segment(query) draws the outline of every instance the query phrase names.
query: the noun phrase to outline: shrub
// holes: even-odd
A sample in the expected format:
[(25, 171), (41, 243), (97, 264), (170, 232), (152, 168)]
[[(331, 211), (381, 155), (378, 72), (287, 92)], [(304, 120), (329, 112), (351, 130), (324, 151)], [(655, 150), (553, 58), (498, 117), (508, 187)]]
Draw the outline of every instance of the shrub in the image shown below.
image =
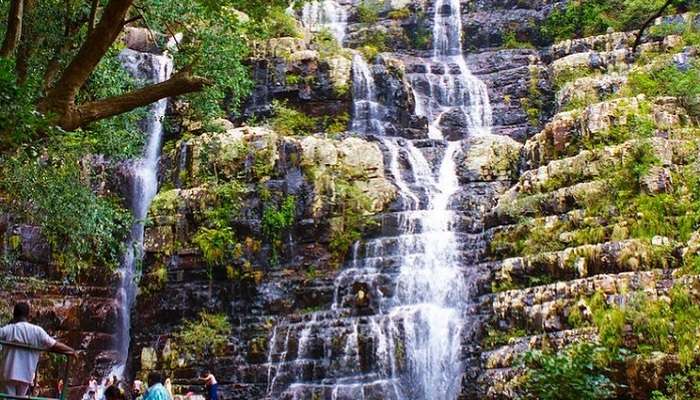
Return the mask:
[(615, 393), (615, 386), (606, 375), (608, 366), (600, 355), (603, 350), (593, 345), (584, 343), (571, 346), (557, 353), (534, 350), (526, 353), (521, 362), (527, 372), (522, 388), (526, 399), (549, 400), (595, 400), (612, 398)]
[(387, 51), (388, 47), (387, 43), (388, 39), (386, 32), (376, 30), (366, 32), (363, 40), (360, 44), (359, 50), (367, 61), (373, 61), (379, 53)]
[(278, 263), (278, 252), (282, 245), (282, 234), (293, 225), (296, 215), (296, 197), (291, 195), (287, 195), (280, 205), (268, 201), (263, 209), (262, 220), (262, 231), (264, 236), (269, 240), (272, 245), (272, 253), (273, 263)]
[(313, 133), (318, 130), (319, 121), (315, 118), (289, 107), (285, 103), (278, 101), (273, 101), (273, 117), (271, 121), (271, 128), (276, 132), (282, 135), (289, 136), (305, 136)]
[(619, 31), (627, 31), (639, 28), (645, 19), (661, 8), (665, 0), (574, 0), (566, 3), (566, 5), (558, 8), (549, 15), (542, 28), (543, 33), (555, 40), (562, 40), (602, 34), (609, 28)]
[(637, 71), (630, 74), (628, 81), (628, 86), (633, 93), (643, 93), (649, 97), (670, 96), (676, 97), (687, 110), (690, 115), (695, 118), (700, 117), (700, 68), (696, 62), (692, 64), (685, 70), (680, 69), (674, 65), (668, 65), (658, 69), (653, 69), (649, 71)]
[[(84, 182), (76, 160), (68, 154), (63, 154), (67, 159), (60, 161), (51, 159), (40, 161), (27, 156), (0, 159), (2, 161), (0, 169), (0, 210), (10, 213), (22, 222), (38, 226), (52, 248), (52, 259), (69, 278), (76, 278), (80, 273), (97, 266), (113, 270), (118, 266), (124, 250), (124, 242), (129, 232), (132, 221), (131, 214), (114, 198), (96, 196)], [(3, 193), (11, 196), (3, 200)]]
[(358, 18), (361, 23), (370, 24), (376, 23), (379, 19), (379, 15), (382, 9), (382, 5), (379, 1), (373, 0), (363, 0), (357, 7)]
[(511, 32), (506, 32), (503, 36), (503, 40), (502, 49), (512, 49), (531, 48), (535, 48), (532, 44), (526, 41), (522, 41), (518, 39), (515, 32), (509, 31)]
[(268, 12), (268, 17), (264, 20), (265, 32), (264, 31), (265, 36), (274, 38), (281, 37), (302, 37), (298, 29), (297, 21), (282, 8), (278, 7), (271, 7)]
[(410, 9), (407, 7), (403, 7), (403, 8), (392, 10), (388, 13), (388, 17), (391, 19), (396, 20), (400, 20), (405, 19), (410, 17), (411, 13)]
[(226, 315), (222, 314), (213, 314), (206, 312), (200, 312), (198, 321), (185, 321), (181, 329), (175, 334), (177, 349), (188, 359), (192, 361), (202, 360), (203, 361), (210, 357), (217, 357), (223, 355), (229, 342), (229, 337), (232, 331), (232, 327)]

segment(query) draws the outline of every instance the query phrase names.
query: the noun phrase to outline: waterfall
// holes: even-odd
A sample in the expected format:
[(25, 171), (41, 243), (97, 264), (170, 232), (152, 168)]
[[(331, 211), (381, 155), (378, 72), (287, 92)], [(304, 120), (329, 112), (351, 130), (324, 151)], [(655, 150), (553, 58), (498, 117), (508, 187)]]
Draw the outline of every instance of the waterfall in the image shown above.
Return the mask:
[[(492, 114), (486, 86), (470, 72), (462, 53), (460, 0), (436, 0), (433, 32), (434, 50), (431, 57), (419, 60), (426, 66), (409, 75), (416, 99), (415, 113), (429, 121), (429, 140), (414, 140), (387, 136), (384, 127), (386, 111), (377, 93), (372, 67), (357, 53), (353, 59), (353, 119), (350, 126), (355, 133), (377, 135), (387, 154), (387, 172), (391, 174), (399, 193), (398, 209), (381, 215), (382, 234), (354, 244), (351, 259), (335, 279), (332, 308), (289, 318), (274, 327), (268, 358), (268, 399), (319, 399), (456, 400), (461, 393), (464, 369), (462, 340), (471, 330), (476, 269), (467, 267), (476, 263), (483, 242), (481, 234), (461, 232), (460, 218), (466, 210), (457, 210), (452, 200), (461, 191), (455, 158), (462, 149), (464, 135), (486, 135), (490, 133)], [(440, 123), (447, 114), (461, 119), (465, 132), (457, 137)], [(358, 302), (360, 290), (365, 300)]]
[[(120, 278), (117, 299), (119, 310), (116, 338), (117, 363), (107, 377), (115, 375), (123, 379), (127, 362), (130, 339), (130, 313), (136, 294), (137, 267), (143, 255), (144, 223), (152, 200), (157, 192), (157, 171), (163, 133), (163, 120), (167, 106), (167, 99), (162, 99), (152, 104), (144, 125), (147, 139), (142, 158), (131, 161), (129, 168), (129, 176), (130, 194), (128, 200), (134, 220), (127, 243), (127, 249), (123, 257), (119, 270)], [(158, 55), (125, 49), (118, 55), (124, 67), (133, 77), (142, 82), (150, 84), (162, 82), (169, 78), (173, 69), (172, 59), (167, 55)]]
[(342, 47), (347, 27), (347, 11), (334, 0), (317, 1), (305, 2), (302, 9), (301, 19), (302, 25), (315, 34), (325, 29), (327, 29)]
[[(461, 35), (462, 27), (460, 8), (460, 0), (437, 0), (434, 6), (433, 51), (432, 57), (425, 65), (426, 74), (415, 74), (412, 84), (417, 103), (416, 110), (417, 115), (427, 117), (430, 122), (429, 134), (431, 138), (442, 138), (443, 136), (439, 126), (443, 116), (451, 111), (459, 113), (471, 134), (485, 135), (489, 133), (492, 122), (492, 112), (486, 86), (483, 82), (471, 74), (463, 56)], [(427, 80), (428, 86), (427, 93), (419, 93), (414, 89), (419, 86), (418, 80)]]
[(358, 132), (384, 134), (384, 128), (383, 126), (384, 114), (383, 106), (377, 101), (377, 93), (373, 75), (369, 65), (361, 54), (355, 53), (353, 57), (352, 66), (352, 71), (353, 83), (352, 87), (353, 97), (353, 117), (350, 130)]

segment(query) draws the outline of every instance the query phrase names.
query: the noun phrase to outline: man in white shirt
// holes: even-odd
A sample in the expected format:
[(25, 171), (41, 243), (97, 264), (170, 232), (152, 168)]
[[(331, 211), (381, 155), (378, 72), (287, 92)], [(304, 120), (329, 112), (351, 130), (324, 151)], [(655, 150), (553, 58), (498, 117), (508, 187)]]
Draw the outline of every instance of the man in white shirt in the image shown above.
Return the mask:
[[(0, 392), (14, 396), (26, 396), (33, 381), (39, 359), (40, 352), (32, 350), (7, 346), (3, 346), (0, 355)], [(40, 349), (50, 350), (74, 356), (74, 350), (68, 346), (57, 341), (49, 335), (41, 327), (28, 323), (30, 308), (28, 303), (23, 302), (15, 304), (12, 323), (0, 328), (0, 341), (21, 344)]]

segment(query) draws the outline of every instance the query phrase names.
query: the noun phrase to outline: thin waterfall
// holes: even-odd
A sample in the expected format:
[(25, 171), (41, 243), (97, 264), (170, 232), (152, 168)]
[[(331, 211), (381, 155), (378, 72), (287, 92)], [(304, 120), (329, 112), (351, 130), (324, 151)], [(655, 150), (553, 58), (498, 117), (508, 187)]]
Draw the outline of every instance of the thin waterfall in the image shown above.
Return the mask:
[(303, 26), (313, 33), (317, 33), (325, 29), (331, 32), (333, 36), (340, 45), (342, 45), (346, 34), (348, 16), (347, 11), (334, 0), (317, 1), (305, 2), (302, 9), (301, 20)]
[[(136, 296), (137, 267), (143, 255), (144, 223), (151, 203), (157, 192), (157, 171), (163, 133), (163, 120), (167, 106), (167, 99), (161, 99), (151, 105), (145, 123), (145, 132), (147, 139), (142, 158), (130, 162), (129, 181), (130, 187), (129, 204), (134, 220), (127, 243), (127, 249), (123, 257), (119, 271), (120, 281), (116, 299), (119, 309), (116, 339), (117, 362), (108, 376), (114, 375), (123, 379), (127, 362), (130, 339), (130, 312)], [(163, 82), (169, 78), (172, 72), (173, 64), (172, 59), (167, 55), (159, 55), (124, 49), (119, 56), (123, 66), (135, 79), (149, 84)]]
[(353, 57), (352, 66), (352, 71), (353, 83), (352, 87), (353, 99), (353, 118), (351, 124), (351, 130), (357, 132), (384, 134), (384, 107), (378, 102), (376, 87), (373, 74), (368, 64), (360, 53), (355, 53)]

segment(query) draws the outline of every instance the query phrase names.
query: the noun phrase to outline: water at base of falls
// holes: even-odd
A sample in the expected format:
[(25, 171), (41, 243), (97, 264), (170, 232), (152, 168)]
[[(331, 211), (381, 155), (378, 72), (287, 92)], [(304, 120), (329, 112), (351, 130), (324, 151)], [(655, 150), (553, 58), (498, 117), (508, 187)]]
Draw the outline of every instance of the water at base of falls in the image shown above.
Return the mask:
[[(157, 171), (163, 133), (163, 120), (167, 106), (167, 98), (151, 104), (145, 123), (145, 134), (147, 138), (142, 158), (130, 162), (128, 175), (130, 192), (128, 196), (129, 206), (135, 220), (126, 243), (127, 247), (119, 269), (120, 280), (116, 299), (119, 309), (115, 348), (118, 359), (105, 379), (114, 376), (124, 378), (128, 357), (130, 337), (130, 312), (136, 296), (137, 265), (142, 257), (144, 234), (144, 223), (152, 200), (156, 195), (158, 186)], [(158, 83), (166, 80), (171, 76), (173, 65), (172, 60), (169, 56), (146, 53), (125, 49), (120, 53), (119, 58), (124, 68), (136, 79), (146, 84)]]
[[(423, 60), (426, 73), (413, 73), (410, 77), (416, 99), (416, 113), (429, 121), (429, 140), (413, 140), (385, 136), (385, 109), (378, 99), (371, 66), (358, 54), (353, 58), (353, 132), (377, 135), (387, 154), (387, 173), (391, 175), (399, 192), (399, 210), (381, 215), (382, 235), (354, 244), (353, 256), (336, 278), (333, 304), (330, 310), (289, 317), (273, 328), (268, 357), (268, 398), (285, 400), (318, 399), (455, 400), (461, 392), (464, 367), (462, 347), (464, 336), (468, 334), (477, 270), (469, 267), (477, 262), (484, 240), (480, 233), (462, 232), (461, 219), (466, 210), (458, 210), (453, 203), (461, 190), (457, 174), (456, 155), (462, 151), (462, 138), (489, 134), (492, 116), (487, 90), (484, 84), (470, 73), (462, 54), (460, 0), (436, 0), (433, 31), (434, 49), (432, 57)], [(448, 113), (463, 120), (466, 131), (458, 135), (442, 130), (441, 121)]]

